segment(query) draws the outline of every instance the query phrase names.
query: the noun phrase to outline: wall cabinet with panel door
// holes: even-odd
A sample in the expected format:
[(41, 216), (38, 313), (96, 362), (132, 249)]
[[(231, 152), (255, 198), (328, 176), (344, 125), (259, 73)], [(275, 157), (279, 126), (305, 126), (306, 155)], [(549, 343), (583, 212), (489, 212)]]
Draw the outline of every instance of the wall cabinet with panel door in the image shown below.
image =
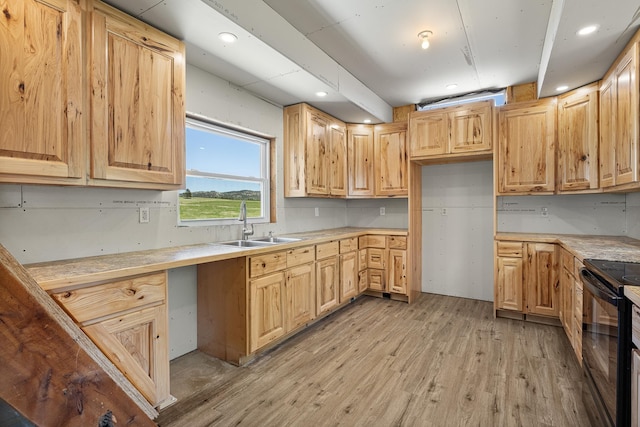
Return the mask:
[(347, 157), (346, 124), (306, 104), (297, 104), (284, 108), (284, 151), (285, 155), (284, 166), (285, 188), (285, 197), (307, 197), (311, 196), (326, 197), (345, 197), (347, 190)]
[(424, 162), (451, 161), (457, 158), (469, 160), (473, 159), (480, 160), (486, 158), (491, 158), (493, 143), (493, 101), (489, 100), (424, 111), (411, 112), (409, 118), (409, 131), (410, 135), (409, 150), (411, 160)]
[(375, 189), (374, 178), (375, 174), (374, 165), (374, 131), (373, 126), (360, 124), (361, 125), (349, 124), (347, 128), (348, 164), (348, 197), (375, 197)]
[(114, 282), (91, 285), (77, 289), (52, 294), (53, 298), (77, 323), (81, 328), (106, 356), (113, 362), (152, 405), (162, 407), (174, 401), (170, 394), (169, 375), (168, 320), (167, 307), (167, 272), (161, 272), (119, 280)]
[(640, 89), (638, 75), (638, 63), (639, 35), (635, 35), (604, 77), (600, 89), (601, 102), (600, 107), (601, 124), (600, 135), (600, 179), (602, 188), (618, 187), (623, 189), (634, 188), (639, 185), (638, 166), (640, 159), (638, 150), (639, 114), (638, 106)]
[(497, 195), (522, 194), (553, 194), (555, 190), (556, 122), (556, 97), (542, 100), (506, 105), (499, 108), (498, 115), (498, 128), (497, 171)]
[(558, 97), (558, 170), (557, 193), (578, 191), (595, 190), (599, 189), (598, 168), (598, 147), (599, 129), (598, 125), (599, 107), (598, 84), (594, 83), (564, 94)]

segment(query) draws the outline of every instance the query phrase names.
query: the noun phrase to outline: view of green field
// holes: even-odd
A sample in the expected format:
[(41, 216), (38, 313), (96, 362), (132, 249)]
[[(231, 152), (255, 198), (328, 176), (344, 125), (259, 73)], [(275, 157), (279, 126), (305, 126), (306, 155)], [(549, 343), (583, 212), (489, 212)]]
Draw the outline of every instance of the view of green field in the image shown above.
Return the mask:
[[(180, 208), (180, 216), (182, 220), (205, 219), (237, 218), (240, 211), (241, 200), (220, 199), (196, 197), (189, 198), (179, 197)], [(246, 204), (248, 217), (259, 217), (261, 213), (260, 201), (247, 200)]]

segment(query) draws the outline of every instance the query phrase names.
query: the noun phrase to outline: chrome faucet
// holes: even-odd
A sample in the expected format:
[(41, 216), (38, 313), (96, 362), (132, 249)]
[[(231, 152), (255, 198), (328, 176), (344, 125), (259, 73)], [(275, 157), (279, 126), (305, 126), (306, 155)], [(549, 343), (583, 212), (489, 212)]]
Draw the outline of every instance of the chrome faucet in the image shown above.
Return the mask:
[(253, 224), (251, 224), (250, 228), (247, 228), (247, 220), (246, 201), (242, 200), (240, 207), (240, 213), (238, 219), (239, 221), (243, 221), (242, 236), (242, 240), (247, 240), (247, 237), (253, 235), (254, 233)]

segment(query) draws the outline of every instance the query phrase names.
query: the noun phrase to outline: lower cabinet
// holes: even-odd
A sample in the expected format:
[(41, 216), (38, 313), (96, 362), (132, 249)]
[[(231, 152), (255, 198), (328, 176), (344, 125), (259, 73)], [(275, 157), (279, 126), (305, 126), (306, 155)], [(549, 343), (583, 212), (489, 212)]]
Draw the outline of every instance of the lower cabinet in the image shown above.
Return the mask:
[(632, 356), (632, 367), (631, 390), (631, 426), (638, 426), (640, 421), (640, 351), (637, 349), (633, 349)]
[(495, 280), (496, 280), (494, 293), (495, 309), (515, 311), (519, 312), (523, 311), (523, 242), (496, 242), (496, 251)]
[(314, 263), (309, 263), (288, 269), (285, 274), (285, 331), (288, 332), (304, 325), (316, 317), (316, 291), (315, 268)]
[(406, 295), (407, 293), (406, 267), (407, 263), (407, 259), (406, 250), (394, 249), (389, 249), (389, 253), (388, 257), (389, 261), (388, 266), (388, 286), (389, 292)]
[(113, 282), (87, 286), (79, 289), (51, 294), (52, 296), (100, 349), (131, 382), (153, 406), (162, 406), (174, 400), (170, 395), (167, 298), (167, 275), (163, 272), (134, 277)]
[(253, 352), (285, 334), (284, 295), (285, 280), (283, 272), (277, 272), (260, 278), (251, 280), (250, 285), (249, 309), (250, 317), (250, 351)]
[(339, 304), (339, 279), (340, 281), (338, 256), (331, 256), (331, 257), (316, 261), (316, 267), (317, 281), (316, 285), (317, 289), (317, 305), (316, 307), (318, 315), (329, 311)]
[(351, 251), (340, 255), (340, 282), (339, 286), (340, 290), (339, 295), (339, 303), (348, 301), (358, 295), (358, 287), (359, 283), (358, 278), (358, 271), (357, 264), (358, 260), (356, 251)]
[(360, 271), (361, 283), (365, 281), (361, 277), (366, 277), (367, 290), (377, 293), (389, 293), (392, 298), (403, 299), (408, 295), (407, 280), (406, 236), (398, 236), (369, 235), (360, 237), (359, 242), (360, 252), (360, 259), (366, 263), (366, 269)]

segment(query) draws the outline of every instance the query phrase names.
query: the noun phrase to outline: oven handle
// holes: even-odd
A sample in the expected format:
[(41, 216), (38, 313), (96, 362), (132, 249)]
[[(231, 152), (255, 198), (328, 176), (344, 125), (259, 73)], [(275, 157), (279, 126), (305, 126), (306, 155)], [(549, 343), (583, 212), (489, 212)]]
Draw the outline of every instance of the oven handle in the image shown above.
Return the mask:
[(583, 283), (587, 286), (589, 290), (593, 295), (598, 297), (603, 300), (617, 307), (619, 302), (623, 297), (618, 296), (611, 290), (604, 285), (595, 275), (585, 268), (581, 268), (580, 272)]

